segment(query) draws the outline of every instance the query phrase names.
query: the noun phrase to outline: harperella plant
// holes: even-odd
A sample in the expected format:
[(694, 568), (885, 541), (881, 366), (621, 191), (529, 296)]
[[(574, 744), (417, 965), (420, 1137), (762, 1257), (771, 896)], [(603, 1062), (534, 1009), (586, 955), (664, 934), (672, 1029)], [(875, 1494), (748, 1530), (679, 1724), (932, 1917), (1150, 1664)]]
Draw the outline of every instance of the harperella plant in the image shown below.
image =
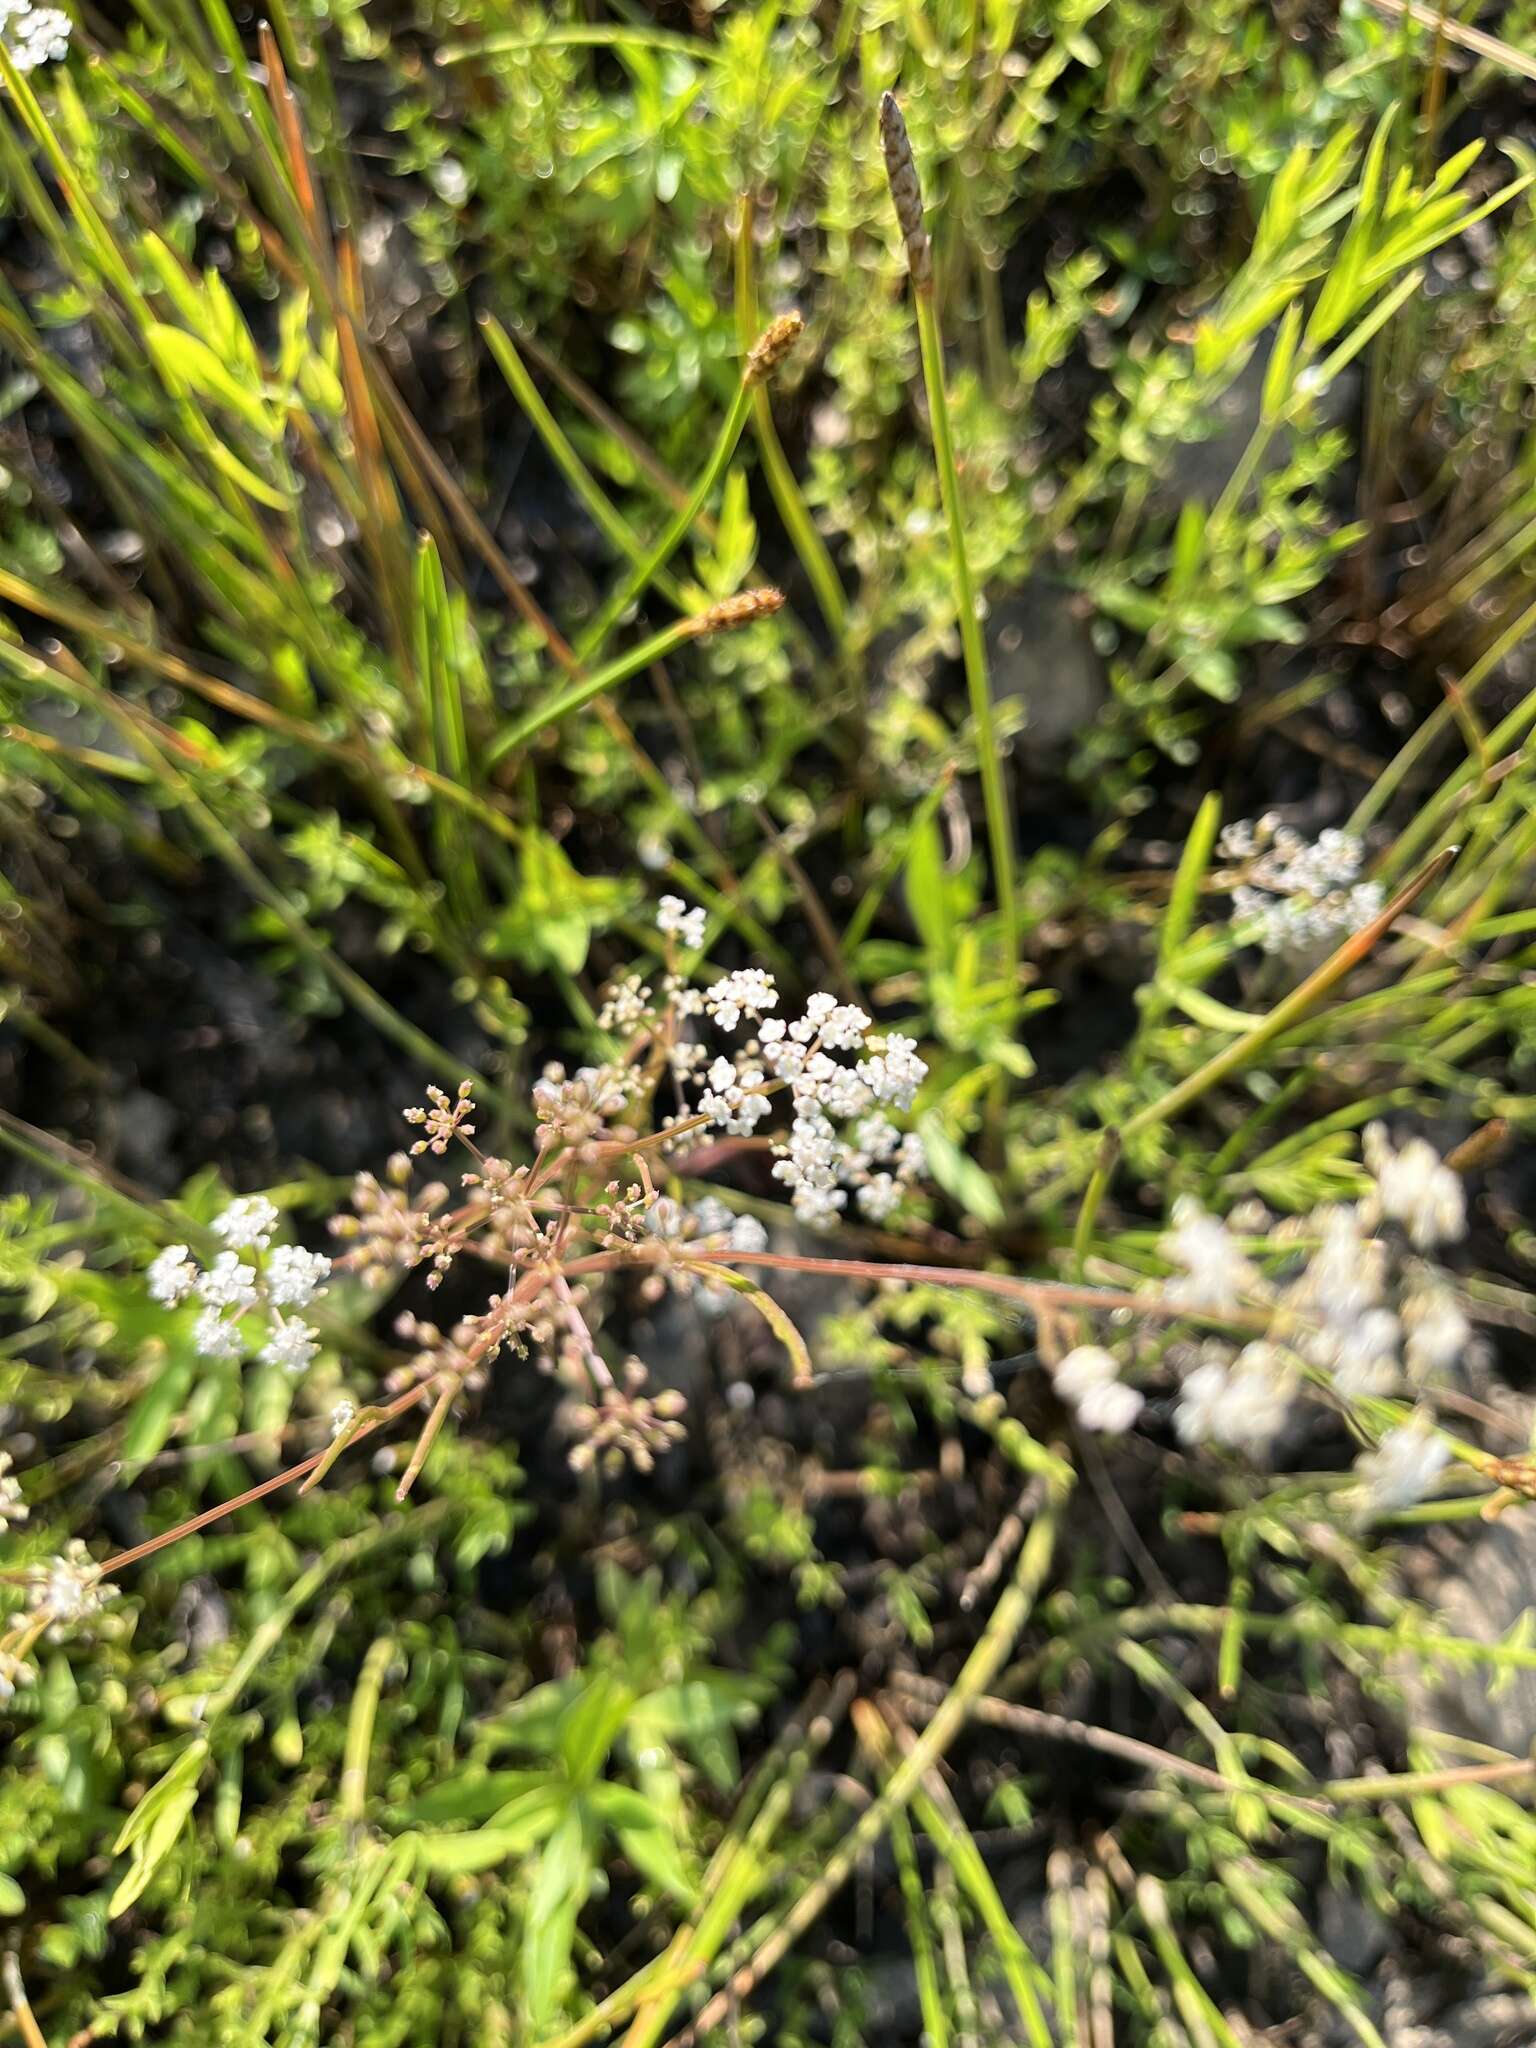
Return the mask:
[[(242, 24), (213, 0), (10, 79), (0, 149), (38, 262), (0, 300), (0, 339), (27, 380), (18, 466), (39, 416), (124, 530), (104, 548), (90, 495), (28, 500), (48, 540), (5, 569), (6, 768), (143, 860), (213, 852), (257, 904), (261, 965), (311, 1012), (339, 998), (441, 1083), (410, 1116), (417, 1149), (360, 1178), (335, 1238), (290, 1241), (332, 1189), (143, 1201), (39, 1133), (0, 1125), (34, 1171), (63, 1168), (80, 1212), (6, 1211), (0, 1282), (24, 1308), (7, 1346), (6, 1853), (19, 1938), (3, 1982), (17, 2029), (388, 2048), (404, 2038), (659, 2043), (765, 2026), (870, 2033), (813, 1940), (843, 1888), (907, 1932), (929, 2040), (1228, 2042), (1284, 2022), (1377, 2040), (1379, 2015), (1326, 1954), (1308, 1909), (1319, 1861), (1386, 1918), (1406, 1908), (1505, 1984), (1531, 1986), (1529, 1760), (1404, 1723), (1391, 1691), (1402, 1668), (1528, 1673), (1529, 1643), (1457, 1636), (1393, 1577), (1394, 1537), (1529, 1510), (1529, 1447), (1481, 1382), (1482, 1335), (1529, 1317), (1508, 1201), (1469, 1202), (1463, 1180), (1529, 1124), (1530, 693), (1481, 722), (1522, 615), (1523, 475), (1411, 605), (1497, 591), (1478, 664), (1428, 717), (1406, 677), (1401, 751), (1381, 777), (1311, 727), (1306, 795), (1276, 809), (1258, 753), (1322, 700), (1315, 676), (1268, 694), (1263, 657), (1335, 630), (1331, 595), (1381, 537), (1380, 503), (1336, 504), (1348, 437), (1322, 418), (1357, 364), (1398, 390), (1424, 262), (1508, 233), (1497, 182), (1425, 120), (1377, 122), (1398, 60), (1360, 16), (1308, 37), (1197, 5), (1171, 53), (1158, 9), (726, 12), (696, 31), (537, 14), (400, 31), (281, 10), (253, 63)], [(992, 700), (986, 606), (1041, 569), (1076, 593), (1116, 699), (1077, 733), (1077, 795)], [(396, 86), (382, 146), (431, 193), (379, 263), (379, 137), (350, 150), (359, 65)], [(1259, 427), (1209, 503), (1169, 488), (1262, 350)], [(1050, 1832), (1040, 1930), (1023, 1935), (1000, 1858)], [(1509, 337), (1462, 354), (1448, 400), (1474, 422), (1484, 377), (1523, 389)], [(683, 1398), (635, 1311), (679, 1316), (703, 1351)], [(369, 979), (393, 948), (406, 950), (409, 1019)], [(1507, 240), (1502, 304), (1520, 305), (1519, 233)], [(1221, 833), (1220, 777), (1257, 822)], [(830, 1283), (835, 1311), (808, 1314), (795, 1277)]]

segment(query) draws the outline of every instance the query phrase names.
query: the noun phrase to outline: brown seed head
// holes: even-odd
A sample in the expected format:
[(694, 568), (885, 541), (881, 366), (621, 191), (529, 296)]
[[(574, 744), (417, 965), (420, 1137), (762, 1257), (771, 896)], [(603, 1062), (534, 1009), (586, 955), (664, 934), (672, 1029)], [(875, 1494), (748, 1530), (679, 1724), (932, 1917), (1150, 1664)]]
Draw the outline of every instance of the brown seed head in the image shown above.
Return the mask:
[(919, 289), (931, 284), (932, 272), (931, 246), (925, 225), (921, 188), (904, 118), (893, 94), (883, 93), (880, 108), (880, 132), (888, 179), (913, 283)]
[(783, 606), (785, 599), (782, 592), (772, 587), (762, 587), (743, 592), (725, 599), (685, 622), (693, 636), (734, 629), (776, 612)]
[(775, 372), (794, 347), (804, 331), (804, 320), (798, 311), (792, 311), (774, 319), (763, 332), (749, 352), (744, 370), (744, 382), (749, 386), (763, 382)]

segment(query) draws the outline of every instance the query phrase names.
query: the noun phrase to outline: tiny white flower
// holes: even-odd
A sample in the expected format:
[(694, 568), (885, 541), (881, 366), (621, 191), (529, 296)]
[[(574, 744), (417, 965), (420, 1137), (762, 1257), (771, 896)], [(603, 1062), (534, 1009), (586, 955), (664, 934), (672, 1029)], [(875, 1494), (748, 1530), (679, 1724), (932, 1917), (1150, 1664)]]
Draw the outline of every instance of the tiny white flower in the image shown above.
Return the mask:
[(1337, 1205), (1316, 1214), (1313, 1220), (1320, 1225), (1320, 1241), (1288, 1297), (1290, 1301), (1320, 1317), (1332, 1334), (1351, 1329), (1368, 1310), (1381, 1303), (1385, 1269), (1384, 1247), (1365, 1234), (1358, 1210), (1350, 1205)]
[(1406, 1336), (1405, 1359), (1409, 1372), (1415, 1379), (1450, 1370), (1458, 1363), (1472, 1336), (1472, 1328), (1449, 1287), (1435, 1283), (1414, 1288), (1408, 1295), (1401, 1314)]
[(1377, 1186), (1371, 1206), (1382, 1218), (1401, 1224), (1414, 1246), (1422, 1251), (1463, 1237), (1466, 1229), (1466, 1204), (1461, 1180), (1423, 1137), (1413, 1137), (1395, 1151), (1383, 1124), (1373, 1122), (1365, 1133), (1364, 1154)]
[(749, 1136), (756, 1124), (772, 1113), (772, 1104), (765, 1091), (766, 1077), (762, 1070), (744, 1063), (738, 1066), (721, 1057), (713, 1063), (707, 1076), (710, 1086), (700, 1094), (697, 1105), (699, 1113), (708, 1117), (731, 1135)]
[(1400, 1372), (1398, 1355), (1402, 1332), (1398, 1317), (1383, 1307), (1368, 1310), (1335, 1340), (1330, 1361), (1335, 1390), (1348, 1400), (1390, 1393), (1397, 1384)]
[(883, 1163), (889, 1161), (897, 1152), (902, 1140), (902, 1134), (883, 1114), (876, 1112), (860, 1119), (852, 1134), (855, 1147), (871, 1161)]
[(1194, 1198), (1182, 1195), (1173, 1206), (1174, 1228), (1160, 1239), (1158, 1248), (1163, 1258), (1184, 1269), (1184, 1277), (1170, 1280), (1165, 1291), (1171, 1303), (1217, 1315), (1233, 1314), (1258, 1283), (1257, 1271), (1232, 1238), (1224, 1222), (1207, 1214)]
[(1062, 1399), (1075, 1404), (1091, 1389), (1119, 1379), (1119, 1364), (1107, 1349), (1096, 1345), (1080, 1345), (1071, 1350), (1055, 1369), (1052, 1376), (1055, 1389)]
[(1416, 1415), (1410, 1422), (1385, 1434), (1375, 1448), (1356, 1461), (1356, 1472), (1363, 1484), (1367, 1508), (1376, 1511), (1389, 1511), (1410, 1506), (1426, 1498), (1450, 1457), (1449, 1447), (1438, 1431), (1424, 1418)]
[(917, 1091), (928, 1071), (926, 1064), (916, 1055), (916, 1041), (899, 1033), (888, 1033), (870, 1041), (874, 1056), (859, 1062), (856, 1072), (876, 1101), (890, 1104), (902, 1110), (910, 1109)]
[(860, 1116), (871, 1104), (871, 1090), (859, 1072), (837, 1064), (825, 1052), (817, 1051), (808, 1056), (800, 1073), (791, 1081), (791, 1092), (798, 1108), (818, 1106), (827, 1114), (840, 1120)]
[(670, 1239), (678, 1237), (681, 1233), (684, 1213), (680, 1205), (670, 1197), (658, 1196), (645, 1213), (645, 1227), (648, 1234), (659, 1239)]
[(730, 1245), (733, 1250), (744, 1252), (762, 1252), (768, 1248), (768, 1232), (759, 1218), (749, 1215), (739, 1215), (732, 1219), (729, 1232)]
[(36, 1615), (45, 1612), (50, 1616), (49, 1636), (56, 1641), (66, 1634), (70, 1626), (91, 1617), (108, 1601), (118, 1597), (119, 1588), (103, 1580), (82, 1539), (69, 1539), (62, 1552), (33, 1569), (26, 1597), (28, 1606)]
[(712, 1239), (728, 1234), (735, 1219), (732, 1211), (717, 1195), (705, 1194), (687, 1213), (687, 1217), (692, 1223), (694, 1240)]
[(771, 977), (764, 970), (750, 967), (736, 970), (708, 988), (704, 997), (705, 1008), (722, 1030), (734, 1030), (744, 1017), (757, 1020), (778, 1006), (779, 994)]
[(887, 1221), (900, 1205), (904, 1191), (900, 1182), (890, 1173), (882, 1171), (873, 1175), (857, 1187), (855, 1197), (859, 1210), (870, 1220), (877, 1223)]
[(707, 914), (703, 908), (690, 908), (678, 897), (669, 894), (659, 900), (656, 919), (658, 929), (665, 935), (678, 937), (684, 950), (697, 951), (704, 945)]
[(151, 1298), (168, 1307), (178, 1306), (192, 1292), (198, 1277), (198, 1267), (190, 1257), (188, 1247), (182, 1243), (165, 1247), (152, 1262), (146, 1273), (146, 1285)]
[(272, 1251), (266, 1263), (264, 1278), (270, 1300), (279, 1306), (300, 1307), (307, 1305), (321, 1291), (333, 1268), (329, 1257), (294, 1246), (280, 1246)]
[(832, 1189), (837, 1179), (837, 1134), (831, 1122), (816, 1109), (805, 1109), (795, 1116), (781, 1157), (774, 1163), (773, 1176), (796, 1188)]
[(318, 1332), (297, 1318), (274, 1321), (270, 1336), (258, 1355), (263, 1362), (278, 1366), (294, 1374), (303, 1372), (313, 1359), (319, 1344)]
[(236, 1199), (214, 1221), (212, 1227), (215, 1233), (227, 1243), (238, 1249), (252, 1248), (265, 1250), (280, 1219), (276, 1207), (263, 1195)]
[(1228, 1373), (1224, 1364), (1209, 1360), (1193, 1370), (1183, 1379), (1175, 1412), (1175, 1427), (1181, 1440), (1190, 1445), (1216, 1441), (1218, 1418), (1228, 1385)]
[(1380, 884), (1356, 881), (1364, 856), (1363, 842), (1335, 828), (1326, 829), (1313, 844), (1269, 814), (1254, 824), (1243, 821), (1223, 832), (1218, 848), (1224, 857), (1251, 861), (1248, 880), (1233, 888), (1233, 924), (1241, 938), (1272, 954), (1304, 950), (1363, 928), (1379, 911), (1383, 899)]
[(253, 1305), (257, 1298), (255, 1268), (240, 1261), (236, 1252), (228, 1251), (218, 1255), (212, 1268), (200, 1275), (195, 1284), (195, 1291), (203, 1302), (213, 1308), (231, 1308), (242, 1311)]
[(217, 1308), (209, 1306), (201, 1310), (194, 1324), (193, 1341), (199, 1353), (207, 1358), (230, 1360), (242, 1355), (244, 1342), (238, 1321), (225, 1319)]
[(652, 992), (639, 975), (629, 975), (609, 989), (598, 1017), (599, 1026), (605, 1030), (626, 1033), (632, 1033), (649, 1018)]
[(836, 1187), (826, 1188), (805, 1184), (796, 1188), (792, 1196), (792, 1207), (797, 1219), (811, 1227), (829, 1227), (837, 1222), (847, 1202), (846, 1192)]
[(871, 1023), (869, 1016), (855, 1005), (848, 1004), (833, 1007), (822, 1020), (819, 1035), (822, 1047), (830, 1051), (854, 1049), (862, 1045)]
[(1133, 1427), (1144, 1406), (1144, 1398), (1139, 1391), (1118, 1380), (1088, 1389), (1076, 1407), (1077, 1422), (1086, 1430), (1108, 1435), (1123, 1435)]
[(1257, 1342), (1248, 1346), (1229, 1364), (1216, 1359), (1205, 1362), (1184, 1379), (1175, 1413), (1175, 1427), (1185, 1443), (1215, 1442), (1257, 1457), (1267, 1451), (1286, 1419), (1293, 1386), (1292, 1377), (1272, 1345)]
[(46, 63), (60, 61), (66, 56), (73, 24), (70, 17), (61, 10), (53, 7), (24, 7), (8, 10), (9, 18), (0, 19), (6, 45), (18, 70), (26, 74)]
[(1122, 1435), (1132, 1427), (1145, 1404), (1142, 1394), (1119, 1380), (1119, 1364), (1112, 1354), (1096, 1344), (1075, 1347), (1054, 1370), (1053, 1383), (1057, 1394), (1073, 1407), (1080, 1426), (1102, 1434)]
[(29, 1507), (23, 1497), (20, 1482), (12, 1470), (13, 1460), (9, 1453), (0, 1451), (0, 1525), (23, 1522), (29, 1518)]
[(356, 1417), (356, 1405), (352, 1400), (344, 1398), (336, 1403), (331, 1412), (330, 1421), (331, 1434), (333, 1439), (341, 1434)]

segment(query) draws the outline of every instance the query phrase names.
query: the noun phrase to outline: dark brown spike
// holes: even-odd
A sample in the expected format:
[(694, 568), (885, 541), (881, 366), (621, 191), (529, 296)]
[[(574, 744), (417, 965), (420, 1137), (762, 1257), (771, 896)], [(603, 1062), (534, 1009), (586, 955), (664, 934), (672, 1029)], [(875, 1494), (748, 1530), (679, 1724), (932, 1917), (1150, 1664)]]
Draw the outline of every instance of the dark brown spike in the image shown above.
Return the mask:
[(921, 187), (905, 121), (895, 96), (886, 91), (880, 102), (880, 132), (888, 179), (913, 284), (920, 289), (928, 288), (932, 279), (932, 249), (925, 225)]

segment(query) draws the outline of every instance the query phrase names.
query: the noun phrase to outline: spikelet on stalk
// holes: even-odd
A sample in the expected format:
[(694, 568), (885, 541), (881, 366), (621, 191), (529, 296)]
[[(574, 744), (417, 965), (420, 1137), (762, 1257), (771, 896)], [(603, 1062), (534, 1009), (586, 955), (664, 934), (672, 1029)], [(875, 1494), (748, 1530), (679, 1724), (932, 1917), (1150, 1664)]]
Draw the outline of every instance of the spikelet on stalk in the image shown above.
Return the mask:
[(798, 311), (792, 310), (771, 321), (749, 351), (743, 373), (743, 383), (749, 387), (762, 383), (774, 374), (796, 345), (804, 332), (805, 321)]
[(919, 290), (927, 290), (932, 284), (932, 248), (925, 224), (921, 187), (905, 121), (895, 97), (888, 91), (882, 95), (880, 107), (880, 133), (888, 180), (913, 284)]
[(785, 602), (784, 593), (774, 587), (766, 586), (745, 591), (721, 600), (703, 612), (679, 622), (677, 630), (685, 632), (690, 638), (745, 626), (780, 610)]

